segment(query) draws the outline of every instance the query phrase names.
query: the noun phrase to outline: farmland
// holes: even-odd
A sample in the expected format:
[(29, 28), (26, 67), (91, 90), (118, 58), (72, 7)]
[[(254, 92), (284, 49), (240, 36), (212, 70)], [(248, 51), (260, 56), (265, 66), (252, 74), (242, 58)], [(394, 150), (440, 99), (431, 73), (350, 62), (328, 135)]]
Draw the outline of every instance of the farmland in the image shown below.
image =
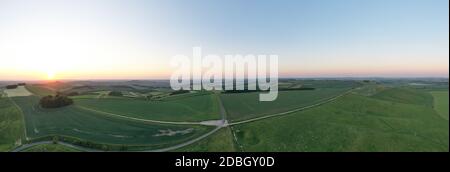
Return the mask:
[[(224, 92), (192, 91), (174, 95), (165, 81), (83, 81), (27, 84), (26, 88), (20, 85), (17, 89), (6, 89), (0, 98), (0, 151), (30, 151), (34, 152), (69, 151), (163, 151), (200, 152), (269, 151), (336, 152), (356, 151), (361, 152), (396, 151), (448, 151), (449, 126), (448, 121), (448, 81), (444, 80), (343, 80), (282, 79), (278, 99), (272, 102), (258, 102), (259, 92), (242, 92), (232, 93)], [(75, 101), (73, 105), (52, 109), (45, 109), (38, 105), (39, 98), (57, 92), (65, 93), (76, 92), (74, 96), (69, 97)], [(121, 93), (112, 95), (111, 92)]]
[[(17, 103), (24, 113), (27, 130), (27, 136), (33, 139), (43, 137), (56, 135), (73, 137), (94, 142), (115, 145), (128, 145), (138, 147), (143, 147), (158, 148), (178, 143), (198, 136), (207, 131), (208, 127), (196, 126), (176, 126), (156, 124), (141, 123), (117, 119), (92, 112), (83, 110), (73, 106), (57, 109), (42, 109), (35, 105), (39, 97), (33, 96), (27, 97), (14, 97), (13, 100)], [(183, 130), (184, 133), (177, 134)]]
[(28, 96), (32, 95), (32, 93), (30, 93), (24, 86), (20, 86), (15, 89), (8, 89), (4, 90), (5, 94), (9, 97)]
[(236, 127), (236, 133), (238, 142), (244, 147), (245, 151), (358, 151), (448, 151), (448, 138), (449, 134), (448, 121), (443, 120), (430, 108), (418, 105), (410, 104), (394, 103), (378, 99), (354, 95), (349, 95), (344, 97), (341, 101), (336, 101), (318, 108), (292, 114), (287, 116), (240, 125)]
[(24, 125), (22, 115), (20, 111), (13, 103), (9, 98), (5, 97), (0, 97), (0, 151), (7, 151), (21, 144), (24, 139)]
[[(332, 102), (319, 107), (297, 112), (282, 116), (236, 125), (230, 127), (235, 139), (235, 143), (227, 145), (229, 147), (234, 146), (236, 151), (281, 151), (324, 152), (361, 151), (365, 152), (392, 151), (396, 152), (401, 151), (448, 151), (449, 125), (431, 106), (430, 95), (422, 89), (413, 88), (402, 85), (392, 86), (371, 83), (355, 89), (352, 93)], [(438, 92), (432, 91), (434, 105), (437, 111), (441, 110), (445, 115), (448, 110), (448, 91), (443, 91), (443, 85), (439, 84)], [(224, 139), (223, 133), (208, 137), (206, 141), (201, 143), (197, 148), (207, 148), (224, 147), (223, 142), (219, 143), (212, 141), (217, 137)], [(430, 84), (427, 89), (437, 89)], [(192, 150), (196, 150), (188, 146)]]
[(309, 80), (306, 85), (313, 87), (317, 86), (318, 88), (314, 90), (286, 91), (280, 91), (276, 100), (272, 102), (262, 102), (258, 101), (260, 93), (256, 92), (249, 93), (227, 94), (222, 94), (221, 96), (224, 105), (227, 111), (228, 119), (231, 121), (238, 121), (262, 116), (270, 114), (278, 113), (315, 104), (322, 101), (332, 98), (338, 95), (342, 94), (351, 89), (353, 85), (349, 84), (340, 86), (336, 84), (332, 84), (326, 83), (331, 87), (323, 88), (324, 86), (319, 84), (325, 81), (317, 81), (318, 83), (313, 82)]
[(163, 101), (149, 101), (124, 98), (103, 98), (99, 99), (81, 98), (76, 98), (76, 105), (82, 106), (106, 112), (118, 114), (137, 118), (167, 121), (199, 121), (220, 119), (215, 95), (211, 94), (204, 95), (185, 97), (181, 97), (174, 99)]

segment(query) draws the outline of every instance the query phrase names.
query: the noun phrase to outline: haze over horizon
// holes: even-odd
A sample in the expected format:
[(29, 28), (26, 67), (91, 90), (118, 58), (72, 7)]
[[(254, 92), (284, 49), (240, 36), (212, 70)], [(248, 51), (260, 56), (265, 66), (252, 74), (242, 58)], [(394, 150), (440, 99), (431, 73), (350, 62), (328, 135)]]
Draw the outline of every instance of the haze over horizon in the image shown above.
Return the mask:
[(319, 1), (315, 0), (260, 1), (252, 0), (211, 1), (189, 0), (148, 1), (94, 0), (66, 1), (46, 0), (42, 1), (20, 0), (0, 1), (0, 80), (12, 80), (79, 79), (83, 80), (96, 79), (168, 79), (172, 71), (169, 63), (172, 56), (179, 54), (192, 55), (192, 47), (201, 45), (204, 54), (279, 54), (279, 69), (280, 77), (438, 77), (449, 78), (449, 0), (384, 0), (374, 1), (344, 0), (340, 1), (330, 0)]

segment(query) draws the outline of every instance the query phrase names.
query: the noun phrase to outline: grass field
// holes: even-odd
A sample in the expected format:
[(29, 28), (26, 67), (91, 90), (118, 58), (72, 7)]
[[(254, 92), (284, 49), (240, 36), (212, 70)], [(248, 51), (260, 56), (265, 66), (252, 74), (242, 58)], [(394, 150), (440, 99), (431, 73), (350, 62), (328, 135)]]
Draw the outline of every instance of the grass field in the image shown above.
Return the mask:
[(237, 151), (233, 141), (233, 136), (231, 131), (229, 127), (225, 127), (227, 128), (223, 128), (217, 132), (210, 136), (198, 142), (175, 151), (179, 152), (233, 152)]
[(434, 107), (439, 114), (445, 119), (448, 120), (449, 118), (449, 92), (447, 91), (432, 91), (431, 94), (433, 95), (434, 99)]
[(426, 106), (430, 106), (430, 108), (433, 104), (433, 97), (428, 92), (415, 89), (407, 88), (403, 88), (395, 87), (397, 88), (392, 88), (384, 90), (373, 96), (375, 98), (388, 101), (400, 103), (412, 104)]
[[(430, 107), (412, 104), (393, 103), (391, 102), (358, 95), (348, 95), (334, 102), (309, 110), (295, 113), (287, 116), (263, 120), (255, 122), (235, 126), (235, 130), (238, 142), (243, 147), (245, 151), (317, 151), (321, 152), (328, 151), (445, 151), (449, 152), (449, 125), (448, 121), (444, 120)], [(394, 95), (393, 97), (402, 97)]]
[(199, 136), (209, 130), (209, 127), (184, 125), (182, 126), (164, 125), (149, 123), (143, 123), (113, 118), (92, 112), (83, 110), (73, 106), (56, 109), (42, 109), (37, 106), (38, 96), (31, 96), (29, 97), (16, 97), (12, 99), (20, 106), (24, 113), (27, 127), (27, 135), (33, 139), (46, 136), (54, 135), (74, 137), (98, 143), (115, 144), (124, 144), (133, 146), (144, 145), (153, 148), (157, 148), (164, 147), (183, 142)]
[(8, 98), (4, 97), (0, 97), (0, 151), (8, 151), (17, 146), (24, 140), (24, 126), (23, 119), (22, 115), (20, 111)]
[(220, 95), (227, 112), (228, 118), (231, 121), (238, 121), (271, 114), (288, 111), (293, 109), (315, 104), (341, 94), (350, 89), (351, 88), (320, 88), (313, 90), (289, 91), (279, 91), (277, 100), (270, 102), (259, 102), (259, 93), (255, 92), (251, 93), (225, 94)]
[(215, 120), (220, 118), (217, 100), (214, 94), (208, 94), (204, 95), (183, 97), (185, 96), (178, 97), (177, 99), (171, 98), (170, 100), (160, 101), (150, 101), (126, 98), (109, 98), (93, 99), (75, 98), (75, 104), (97, 110), (131, 117), (145, 119), (168, 121), (189, 121), (191, 122), (196, 121)]
[(80, 151), (63, 145), (57, 144), (43, 144), (41, 145), (37, 145), (24, 150), (21, 152), (80, 152)]

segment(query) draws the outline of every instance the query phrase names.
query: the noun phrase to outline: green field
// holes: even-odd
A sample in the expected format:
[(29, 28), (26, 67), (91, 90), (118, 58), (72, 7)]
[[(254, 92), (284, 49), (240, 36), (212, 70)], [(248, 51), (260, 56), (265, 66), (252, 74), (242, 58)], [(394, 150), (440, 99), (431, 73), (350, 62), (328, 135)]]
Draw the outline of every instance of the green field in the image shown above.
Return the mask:
[(92, 109), (136, 118), (166, 121), (188, 121), (192, 122), (196, 121), (215, 120), (220, 118), (219, 113), (216, 94), (207, 94), (205, 95), (193, 96), (173, 98), (163, 101), (150, 101), (126, 98), (105, 98), (97, 99), (87, 98), (89, 99), (81, 98), (76, 98), (75, 104), (79, 106), (87, 107)]
[(55, 109), (42, 109), (37, 105), (38, 97), (34, 96), (28, 97), (14, 97), (13, 99), (20, 107), (24, 113), (27, 127), (27, 136), (33, 139), (41, 137), (56, 135), (61, 136), (73, 137), (98, 143), (102, 143), (116, 145), (145, 146), (151, 148), (160, 148), (183, 142), (199, 136), (209, 130), (209, 127), (184, 125), (165, 125), (150, 123), (144, 123), (133, 121), (118, 119), (93, 112), (84, 110), (73, 106)]
[(79, 150), (69, 147), (58, 144), (43, 144), (41, 145), (37, 145), (26, 149), (21, 152), (80, 152)]
[(431, 94), (433, 95), (434, 99), (434, 107), (439, 114), (445, 119), (448, 120), (449, 118), (449, 92), (447, 91), (432, 91)]
[(278, 113), (288, 111), (297, 108), (306, 107), (304, 106), (312, 105), (324, 101), (341, 94), (349, 90), (351, 88), (320, 88), (313, 90), (289, 91), (279, 91), (277, 100), (270, 102), (259, 102), (259, 93), (256, 92), (250, 93), (224, 94), (220, 95), (227, 112), (228, 120), (233, 121), (238, 121), (262, 116), (270, 114)]
[(244, 151), (317, 151), (321, 152), (328, 151), (448, 151), (449, 139), (449, 126), (448, 121), (442, 119), (432, 108), (420, 105), (396, 103), (357, 95), (348, 95), (336, 101), (317, 108), (295, 113), (282, 117), (267, 119), (259, 121), (235, 126), (238, 143), (243, 146)]
[(41, 96), (54, 95), (56, 94), (55, 91), (54, 91), (49, 88), (44, 87), (42, 86), (26, 85), (26, 89), (35, 95)]
[(178, 150), (175, 151), (179, 152), (233, 152), (237, 151), (235, 146), (233, 142), (233, 136), (231, 131), (229, 127), (225, 127), (227, 128), (223, 128), (207, 138), (204, 139), (198, 142), (188, 146), (182, 148)]
[(379, 93), (374, 95), (373, 97), (384, 100), (393, 102), (411, 104), (426, 106), (430, 106), (430, 108), (433, 104), (433, 97), (428, 92), (415, 89), (407, 88), (391, 88), (380, 92)]
[[(308, 80), (286, 79), (281, 82), (278, 98), (272, 102), (259, 102), (259, 92), (241, 93), (223, 93), (202, 91), (173, 95), (165, 91), (163, 96), (149, 98), (143, 93), (137, 98), (105, 95), (110, 91), (87, 92), (74, 97), (75, 105), (54, 109), (43, 109), (38, 105), (39, 97), (54, 93), (51, 90), (41, 86), (27, 85), (27, 89), (23, 88), (5, 90), (10, 97), (0, 96), (0, 151), (10, 151), (22, 144), (44, 141), (39, 145), (28, 148), (22, 151), (41, 152), (70, 152), (78, 150), (59, 144), (46, 144), (52, 141), (80, 146), (81, 151), (98, 150), (128, 151), (151, 150), (171, 147), (196, 139), (214, 129), (214, 126), (190, 125), (181, 122), (198, 122), (221, 119), (219, 99), (223, 104), (226, 112), (225, 116), (231, 126), (226, 126), (205, 138), (183, 147), (171, 151), (186, 152), (287, 151), (324, 152), (380, 152), (449, 151), (448, 90), (441, 83), (437, 89), (430, 83), (426, 89), (409, 86), (411, 82), (418, 83), (423, 82), (387, 81), (390, 85), (384, 85), (377, 81), (364, 80), (352, 81), (328, 80)], [(175, 122), (167, 125), (133, 118), (170, 122)], [(303, 107), (311, 107), (301, 111), (282, 113)], [(283, 115), (267, 118), (257, 118), (280, 113)], [(299, 88), (315, 88), (312, 90), (288, 90)], [(89, 88), (101, 90), (91, 82)], [(129, 118), (114, 116), (121, 115)]]
[(0, 97), (0, 152), (4, 151), (8, 151), (20, 145), (24, 139), (24, 127), (23, 118), (21, 113), (19, 109), (6, 97)]

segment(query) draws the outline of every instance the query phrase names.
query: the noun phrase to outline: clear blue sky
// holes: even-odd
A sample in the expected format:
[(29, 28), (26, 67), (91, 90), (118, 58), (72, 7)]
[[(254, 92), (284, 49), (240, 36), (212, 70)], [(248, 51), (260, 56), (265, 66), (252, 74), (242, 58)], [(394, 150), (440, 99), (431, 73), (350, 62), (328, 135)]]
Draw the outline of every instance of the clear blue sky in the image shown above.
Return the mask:
[[(11, 57), (16, 59), (13, 65), (2, 63), (0, 68), (11, 69), (24, 73), (41, 59), (46, 63), (57, 58), (79, 59), (73, 66), (51, 69), (63, 78), (82, 78), (87, 73), (99, 73), (93, 76), (108, 78), (112, 71), (121, 71), (126, 74), (116, 76), (136, 78), (164, 77), (170, 75), (169, 58), (176, 54), (191, 54), (192, 46), (201, 46), (205, 53), (223, 54), (227, 53), (276, 54), (280, 55), (280, 73), (284, 76), (314, 77), (319, 76), (448, 76), (449, 48), (449, 0), (245, 0), (198, 0), (116, 1), (112, 0), (98, 1), (85, 0), (79, 1), (38, 1), (2, 0), (0, 4), (0, 59)], [(0, 69), (0, 79), (13, 77)], [(65, 51), (55, 52), (49, 48), (56, 46)], [(32, 60), (33, 64), (26, 65), (22, 62)], [(32, 51), (28, 50), (37, 45), (40, 47)], [(36, 68), (36, 72), (44, 70)], [(17, 53), (25, 51), (32, 53)], [(24, 78), (31, 77), (23, 74)]]

